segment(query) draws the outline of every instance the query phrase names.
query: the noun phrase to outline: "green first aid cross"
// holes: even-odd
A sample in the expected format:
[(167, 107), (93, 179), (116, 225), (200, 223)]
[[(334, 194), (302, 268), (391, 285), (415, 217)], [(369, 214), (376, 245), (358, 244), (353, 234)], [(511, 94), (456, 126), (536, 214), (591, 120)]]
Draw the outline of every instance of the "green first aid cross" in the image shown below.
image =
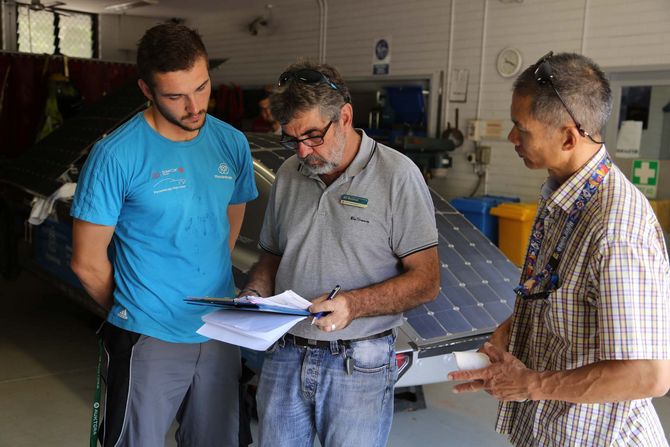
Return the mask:
[(634, 160), (632, 170), (632, 183), (636, 185), (641, 185), (656, 186), (658, 178), (658, 160)]
[(657, 188), (659, 169), (659, 164), (658, 160), (645, 160), (637, 159), (633, 161), (631, 175), (632, 182), (647, 198), (654, 199), (657, 195)]

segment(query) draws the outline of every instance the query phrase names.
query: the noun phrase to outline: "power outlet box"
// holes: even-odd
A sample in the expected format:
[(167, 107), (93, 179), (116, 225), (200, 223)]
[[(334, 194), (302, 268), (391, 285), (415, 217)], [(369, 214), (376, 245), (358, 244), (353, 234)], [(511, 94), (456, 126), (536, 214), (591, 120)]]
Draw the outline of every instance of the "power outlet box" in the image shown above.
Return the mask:
[(483, 140), (501, 140), (504, 138), (503, 131), (503, 124), (502, 120), (471, 120), (467, 122), (466, 135), (466, 139), (477, 142)]
[(488, 165), (491, 161), (491, 146), (477, 146), (475, 152), (476, 162), (483, 165)]

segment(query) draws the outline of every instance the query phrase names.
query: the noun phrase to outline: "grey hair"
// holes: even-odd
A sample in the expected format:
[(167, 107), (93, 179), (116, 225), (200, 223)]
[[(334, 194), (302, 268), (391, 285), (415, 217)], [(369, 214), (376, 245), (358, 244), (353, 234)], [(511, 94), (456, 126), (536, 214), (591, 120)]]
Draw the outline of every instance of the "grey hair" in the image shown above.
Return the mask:
[[(612, 95), (608, 79), (597, 64), (585, 56), (573, 53), (559, 53), (547, 59), (553, 74), (552, 83), (585, 131), (592, 135), (602, 134), (612, 109)], [(513, 93), (520, 96), (528, 96), (532, 97), (531, 114), (533, 118), (545, 124), (555, 128), (559, 128), (572, 119), (549, 83), (542, 85), (537, 81), (534, 72), (538, 64), (534, 64), (526, 69), (514, 82)]]
[(297, 114), (319, 107), (321, 116), (326, 119), (333, 121), (339, 120), (342, 106), (346, 103), (351, 101), (350, 93), (340, 74), (333, 66), (326, 64), (315, 64), (308, 61), (299, 61), (285, 68), (284, 72), (306, 69), (316, 70), (324, 74), (337, 86), (337, 90), (326, 84), (306, 84), (301, 82), (291, 81), (281, 86), (276, 86), (270, 96), (270, 107), (273, 117), (283, 125), (294, 119)]

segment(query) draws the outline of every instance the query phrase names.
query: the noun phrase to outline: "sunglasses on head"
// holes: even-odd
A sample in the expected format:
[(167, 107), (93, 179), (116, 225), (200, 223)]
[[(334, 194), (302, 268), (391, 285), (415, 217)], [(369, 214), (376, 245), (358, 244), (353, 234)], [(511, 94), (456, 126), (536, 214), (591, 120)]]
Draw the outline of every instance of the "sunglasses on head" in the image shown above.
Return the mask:
[(309, 69), (300, 69), (283, 72), (279, 77), (278, 84), (279, 87), (283, 86), (292, 81), (297, 81), (309, 85), (316, 85), (323, 84), (327, 85), (334, 90), (336, 90), (342, 94), (346, 102), (350, 102), (348, 97), (343, 94), (340, 88), (323, 73), (317, 70)]
[(282, 86), (291, 81), (297, 80), (298, 81), (305, 84), (325, 84), (329, 86), (334, 90), (338, 90), (337, 85), (330, 80), (326, 75), (319, 71), (311, 69), (298, 69), (300, 70), (287, 71), (281, 74), (278, 81), (278, 86)]
[(596, 144), (604, 144), (604, 142), (595, 140), (588, 132), (583, 129), (581, 125), (563, 99), (553, 83), (553, 71), (552, 67), (549, 63), (549, 59), (553, 56), (553, 51), (551, 51), (538, 60), (534, 66), (535, 67), (534, 74), (536, 81), (541, 85), (549, 84), (574, 122), (577, 129), (580, 134), (581, 135), (588, 138)]

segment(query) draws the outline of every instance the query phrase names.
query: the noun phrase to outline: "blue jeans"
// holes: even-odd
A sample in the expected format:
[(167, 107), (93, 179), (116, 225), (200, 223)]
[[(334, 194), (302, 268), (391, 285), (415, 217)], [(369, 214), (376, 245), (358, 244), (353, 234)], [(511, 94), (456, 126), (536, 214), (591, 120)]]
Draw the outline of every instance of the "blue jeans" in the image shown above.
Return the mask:
[[(261, 447), (312, 447), (317, 434), (323, 447), (354, 446), (385, 447), (390, 432), (393, 415), (393, 389), (397, 371), (394, 347), (394, 335), (381, 338), (350, 343), (346, 347), (336, 342), (330, 342), (330, 349), (324, 348), (301, 347), (281, 339), (266, 353), (257, 394)], [(353, 370), (351, 375), (347, 374), (345, 363), (347, 357), (353, 359)]]

